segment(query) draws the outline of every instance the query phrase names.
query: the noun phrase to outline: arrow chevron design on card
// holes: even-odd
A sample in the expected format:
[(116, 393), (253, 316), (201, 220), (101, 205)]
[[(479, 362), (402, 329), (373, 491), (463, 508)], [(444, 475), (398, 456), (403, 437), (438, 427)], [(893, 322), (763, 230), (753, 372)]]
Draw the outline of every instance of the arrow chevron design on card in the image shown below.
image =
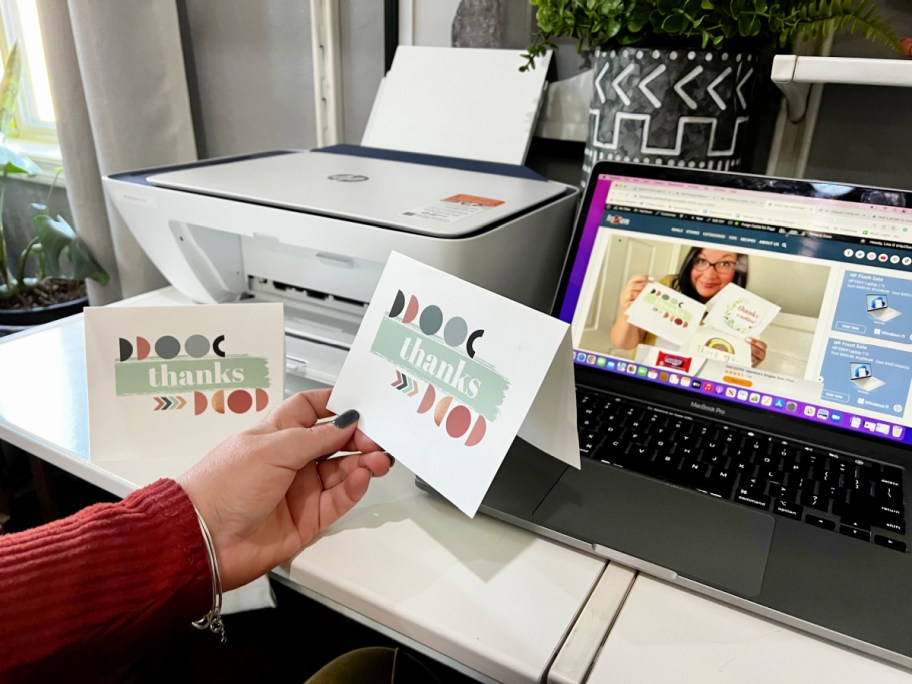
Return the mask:
[(408, 396), (415, 396), (419, 391), (419, 384), (414, 380), (397, 370), (396, 373), (396, 380), (390, 385), (398, 390), (403, 392)]
[(165, 396), (156, 396), (152, 398), (156, 401), (155, 411), (174, 410), (178, 410), (183, 408), (187, 402), (181, 395), (171, 397)]

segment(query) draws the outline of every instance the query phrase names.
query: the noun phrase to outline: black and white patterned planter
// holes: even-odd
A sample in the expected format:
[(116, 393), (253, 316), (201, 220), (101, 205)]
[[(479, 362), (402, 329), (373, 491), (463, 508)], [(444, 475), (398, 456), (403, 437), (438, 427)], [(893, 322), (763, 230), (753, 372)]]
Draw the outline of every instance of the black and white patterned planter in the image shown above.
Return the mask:
[(594, 161), (601, 159), (724, 170), (739, 168), (757, 62), (757, 55), (714, 50), (658, 49), (627, 47), (597, 51), (595, 56), (594, 83), (583, 172), (586, 179)]

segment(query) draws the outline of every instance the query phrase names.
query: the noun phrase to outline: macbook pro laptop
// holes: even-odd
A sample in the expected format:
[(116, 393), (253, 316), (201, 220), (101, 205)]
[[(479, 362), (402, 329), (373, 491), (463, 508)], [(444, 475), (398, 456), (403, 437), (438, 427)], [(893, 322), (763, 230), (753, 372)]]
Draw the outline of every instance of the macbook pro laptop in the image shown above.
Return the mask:
[[(577, 471), (517, 438), (483, 503), (481, 511), (698, 592), (912, 668), (912, 546), (908, 518), (912, 456), (912, 317), (872, 320), (868, 296), (874, 289), (901, 311), (912, 306), (912, 192), (607, 161), (594, 165), (552, 313), (572, 326), (582, 469)], [(671, 343), (660, 334), (662, 325), (676, 325), (675, 307), (693, 300), (707, 307), (690, 334)], [(731, 353), (739, 344), (750, 348), (750, 362)], [(639, 306), (638, 326), (631, 326), (625, 311)], [(870, 378), (888, 379), (871, 392)]]

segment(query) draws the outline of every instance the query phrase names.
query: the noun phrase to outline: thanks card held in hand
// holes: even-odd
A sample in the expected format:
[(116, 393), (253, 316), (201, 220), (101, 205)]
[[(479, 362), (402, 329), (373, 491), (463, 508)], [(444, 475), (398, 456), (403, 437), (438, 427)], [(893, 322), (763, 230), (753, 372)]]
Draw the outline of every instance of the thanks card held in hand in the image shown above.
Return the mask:
[(338, 413), (353, 408), (361, 412), (360, 429), (465, 513), (473, 517), (516, 435), (578, 469), (579, 457), (572, 355), (568, 324), (394, 252), (388, 261), (331, 396), (328, 408)]

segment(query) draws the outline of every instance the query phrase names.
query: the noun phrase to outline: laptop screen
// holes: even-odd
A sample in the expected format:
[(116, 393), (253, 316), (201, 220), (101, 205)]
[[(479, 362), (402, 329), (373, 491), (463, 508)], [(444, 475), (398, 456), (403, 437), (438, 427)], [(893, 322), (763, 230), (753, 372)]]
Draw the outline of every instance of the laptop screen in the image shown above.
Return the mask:
[(597, 372), (617, 375), (710, 402), (729, 402), (895, 443), (912, 444), (912, 194), (899, 191), (601, 161), (593, 172), (557, 305), (557, 316), (571, 324), (575, 363)]

